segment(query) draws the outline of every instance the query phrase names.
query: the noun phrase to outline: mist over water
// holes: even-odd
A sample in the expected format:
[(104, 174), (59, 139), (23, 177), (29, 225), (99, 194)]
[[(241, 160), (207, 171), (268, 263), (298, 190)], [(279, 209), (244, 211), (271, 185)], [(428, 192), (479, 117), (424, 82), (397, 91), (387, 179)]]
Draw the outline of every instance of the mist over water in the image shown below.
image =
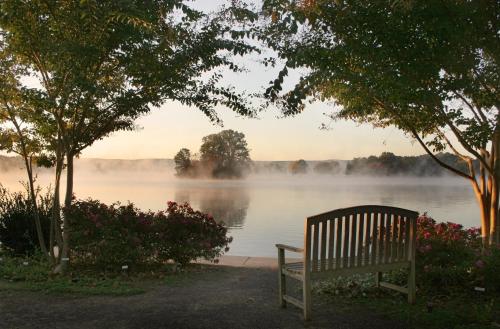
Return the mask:
[[(274, 174), (253, 174), (242, 180), (179, 179), (175, 177), (172, 164), (163, 160), (141, 160), (125, 164), (120, 160), (92, 160), (85, 159), (77, 161), (75, 175), (75, 193), (78, 198), (92, 197), (106, 203), (131, 201), (140, 209), (165, 210), (167, 201), (188, 202), (195, 208), (212, 214), (217, 220), (224, 221), (230, 228), (230, 235), (234, 237), (229, 254), (253, 256), (276, 256), (275, 243), (285, 243), (298, 246), (303, 245), (303, 226), (305, 217), (337, 208), (366, 204), (378, 204), (401, 207), (427, 213), (439, 221), (453, 221), (468, 226), (479, 226), (479, 211), (470, 185), (464, 180), (457, 177), (380, 177), (308, 174), (304, 175)], [(26, 179), (22, 170), (0, 171), (0, 183), (12, 191), (23, 189), (19, 181)], [(38, 175), (38, 184), (43, 187), (49, 185), (53, 176), (51, 172), (42, 170)]]

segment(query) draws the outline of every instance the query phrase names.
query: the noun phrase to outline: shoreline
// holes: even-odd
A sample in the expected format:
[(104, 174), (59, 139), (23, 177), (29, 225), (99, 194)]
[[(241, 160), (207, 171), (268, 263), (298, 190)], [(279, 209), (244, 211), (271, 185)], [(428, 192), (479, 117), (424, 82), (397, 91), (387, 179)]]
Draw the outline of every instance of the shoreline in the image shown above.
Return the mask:
[[(219, 258), (217, 263), (208, 261), (203, 259), (195, 261), (196, 264), (222, 266), (235, 267), (256, 268), (260, 268), (277, 269), (278, 265), (278, 261), (277, 257), (262, 257), (244, 256), (228, 255), (224, 255)], [(286, 262), (291, 262), (295, 261), (297, 262), (302, 260), (302, 258), (286, 258)]]

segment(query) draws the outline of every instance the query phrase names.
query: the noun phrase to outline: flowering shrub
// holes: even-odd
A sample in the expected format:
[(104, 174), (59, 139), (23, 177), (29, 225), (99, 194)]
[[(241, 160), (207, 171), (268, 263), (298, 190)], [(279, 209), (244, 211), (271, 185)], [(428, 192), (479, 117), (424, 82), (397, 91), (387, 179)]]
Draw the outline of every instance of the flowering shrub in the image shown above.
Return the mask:
[(476, 261), (474, 265), (477, 278), (478, 281), (484, 284), (484, 287), (486, 287), (492, 291), (500, 293), (500, 246), (494, 246), (481, 254), (480, 258)]
[(194, 210), (187, 204), (179, 205), (173, 202), (168, 202), (168, 208), (166, 212), (143, 212), (139, 210), (132, 204), (125, 205), (115, 204), (108, 206), (97, 201), (91, 199), (83, 201), (74, 201), (70, 208), (63, 211), (70, 221), (71, 235), (72, 257), (80, 262), (115, 268), (122, 265), (131, 265), (139, 263), (174, 261), (179, 264), (183, 265), (197, 258), (202, 257), (212, 260), (228, 250), (228, 245), (232, 239), (226, 236), (227, 232), (226, 227), (218, 223), (210, 216)]
[(159, 260), (163, 261), (171, 259), (180, 264), (186, 264), (195, 259), (201, 257), (208, 259), (214, 259), (229, 249), (228, 246), (232, 239), (231, 237), (226, 237), (227, 229), (224, 225), (217, 224), (213, 217), (207, 214), (194, 210), (186, 203), (180, 205), (174, 202), (168, 202), (167, 214), (160, 213), (159, 215), (154, 217), (154, 249)]
[(480, 229), (474, 228), (464, 229), (462, 225), (450, 222), (443, 223), (439, 223), (425, 214), (417, 219), (417, 253), (416, 257), (417, 267), (417, 281), (421, 288), (430, 290), (436, 293), (449, 292), (454, 289), (459, 288), (469, 287), (475, 283), (475, 269), (481, 247)]
[(70, 208), (64, 210), (64, 215), (70, 219), (72, 256), (82, 262), (94, 264), (107, 267), (135, 263), (144, 261), (147, 254), (147, 240), (149, 227), (153, 214), (141, 212), (131, 204), (126, 205), (114, 204), (108, 206), (97, 201), (91, 199), (83, 201), (74, 201)]

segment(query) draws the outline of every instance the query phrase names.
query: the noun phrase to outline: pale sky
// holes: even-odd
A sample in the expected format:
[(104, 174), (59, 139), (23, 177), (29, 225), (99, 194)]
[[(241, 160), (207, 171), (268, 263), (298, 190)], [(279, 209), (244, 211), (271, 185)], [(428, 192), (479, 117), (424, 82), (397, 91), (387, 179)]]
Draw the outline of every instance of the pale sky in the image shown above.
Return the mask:
[(203, 136), (225, 129), (232, 129), (245, 133), (253, 160), (293, 160), (301, 158), (308, 160), (339, 159), (349, 159), (360, 156), (377, 155), (386, 150), (401, 155), (423, 154), (423, 150), (395, 128), (383, 129), (374, 129), (368, 125), (359, 125), (346, 121), (334, 122), (329, 130), (319, 130), (320, 125), (328, 119), (322, 114), (330, 108), (325, 104), (309, 105), (303, 113), (293, 118), (278, 118), (279, 113), (275, 111), (263, 112), (258, 120), (238, 117), (228, 110), (220, 111), (224, 124), (223, 128), (211, 124), (201, 111), (174, 103), (169, 103), (137, 121), (142, 129), (136, 131), (116, 133), (110, 137), (96, 143), (83, 153), (84, 157), (113, 158), (172, 158), (181, 147), (188, 147), (193, 153), (198, 151)]
[[(134, 159), (143, 158), (173, 158), (180, 148), (186, 147), (194, 153), (198, 151), (203, 137), (209, 134), (216, 133), (224, 129), (233, 129), (244, 133), (251, 151), (250, 155), (253, 160), (294, 160), (303, 158), (307, 160), (348, 159), (361, 156), (378, 155), (385, 150), (400, 155), (412, 155), (423, 154), (423, 149), (395, 128), (375, 129), (370, 125), (358, 125), (352, 122), (344, 121), (334, 122), (330, 124), (331, 130), (320, 130), (321, 123), (330, 123), (324, 114), (332, 110), (332, 104), (320, 103), (308, 105), (303, 113), (294, 117), (280, 118), (280, 113), (274, 108), (259, 114), (259, 119), (241, 118), (226, 108), (219, 108), (218, 112), (224, 123), (224, 127), (216, 126), (197, 108), (184, 106), (176, 102), (168, 102), (161, 107), (154, 109), (151, 113), (139, 119), (136, 124), (141, 128), (135, 131), (118, 132), (100, 141), (83, 151), (82, 157)], [(226, 73), (224, 82), (237, 87), (239, 91), (261, 92), (277, 74), (279, 68), (271, 69), (258, 64), (259, 57), (251, 56), (240, 60), (249, 71), (241, 74)], [(194, 7), (208, 11), (225, 2), (225, 0), (194, 0)], [(292, 86), (297, 74), (292, 74), (292, 78), (284, 86)]]
[[(319, 130), (320, 124), (329, 122), (323, 113), (331, 111), (332, 105), (319, 103), (308, 105), (302, 114), (289, 118), (279, 118), (280, 114), (276, 109), (270, 109), (260, 114), (258, 119), (240, 118), (228, 109), (220, 108), (219, 113), (224, 122), (224, 127), (214, 126), (198, 109), (187, 107), (175, 102), (169, 102), (137, 121), (141, 129), (130, 132), (118, 132), (94, 145), (83, 152), (82, 157), (117, 158), (173, 158), (180, 148), (186, 147), (194, 153), (199, 150), (202, 137), (226, 129), (233, 129), (244, 133), (251, 151), (251, 157), (255, 160), (294, 160), (302, 158), (308, 160), (341, 159), (349, 159), (360, 156), (377, 155), (387, 150), (399, 155), (411, 155), (422, 154), (423, 150), (395, 128), (375, 129), (370, 125), (358, 125), (352, 122), (343, 121), (331, 123), (331, 130)], [(242, 90), (261, 91), (276, 74), (277, 70), (265, 68), (257, 63), (258, 57), (250, 57), (242, 61), (250, 72), (237, 75), (226, 73), (226, 81)], [(208, 11), (225, 2), (224, 0), (195, 0), (193, 6)]]

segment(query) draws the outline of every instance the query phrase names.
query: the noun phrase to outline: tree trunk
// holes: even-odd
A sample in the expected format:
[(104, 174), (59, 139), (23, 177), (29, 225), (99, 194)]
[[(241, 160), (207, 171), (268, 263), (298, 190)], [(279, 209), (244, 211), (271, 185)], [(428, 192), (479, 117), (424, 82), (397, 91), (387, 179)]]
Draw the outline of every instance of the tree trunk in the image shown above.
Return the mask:
[(29, 188), (29, 192), (34, 214), (35, 220), (36, 230), (37, 232), (40, 249), (44, 255), (48, 257), (48, 252), (45, 241), (45, 237), (44, 237), (40, 219), (37, 203), (34, 182), (33, 173), (32, 160), (25, 156), (24, 155), (24, 159), (28, 177)]
[(8, 112), (20, 140), (21, 150), (22, 156), (24, 161), (25, 167), (28, 177), (28, 185), (30, 198), (33, 209), (33, 213), (35, 218), (35, 224), (39, 242), (40, 248), (44, 255), (48, 256), (48, 254), (41, 224), (40, 219), (37, 203), (35, 190), (33, 172), (32, 159), (28, 152), (25, 136), (14, 114), (9, 110)]
[[(51, 225), (52, 229), (51, 234), (51, 254), (53, 258), (56, 269), (53, 271), (57, 272), (57, 266), (61, 257), (63, 245), (63, 239), (61, 230), (60, 213), (60, 180), (63, 168), (63, 164), (64, 156), (62, 152), (58, 149), (56, 152), (55, 180), (54, 185), (54, 194), (52, 208), (52, 212)], [(54, 241), (57, 245), (59, 251), (57, 259), (54, 256)]]
[(490, 246), (495, 245), (499, 243), (499, 236), (498, 219), (499, 209), (500, 167), (500, 134), (499, 129), (498, 125), (493, 136), (491, 152), (491, 161), (493, 172), (490, 177), (491, 185), (491, 202), (489, 210), (490, 214), (489, 219), (489, 238), (488, 245)]
[[(70, 250), (70, 227), (69, 220), (66, 215), (63, 215), (63, 242), (61, 268), (61, 272), (65, 272), (67, 269), (69, 264)], [(66, 154), (67, 166), (67, 174), (66, 189), (65, 200), (64, 204), (65, 208), (69, 208), (71, 205), (73, 196), (74, 156), (71, 152)]]

